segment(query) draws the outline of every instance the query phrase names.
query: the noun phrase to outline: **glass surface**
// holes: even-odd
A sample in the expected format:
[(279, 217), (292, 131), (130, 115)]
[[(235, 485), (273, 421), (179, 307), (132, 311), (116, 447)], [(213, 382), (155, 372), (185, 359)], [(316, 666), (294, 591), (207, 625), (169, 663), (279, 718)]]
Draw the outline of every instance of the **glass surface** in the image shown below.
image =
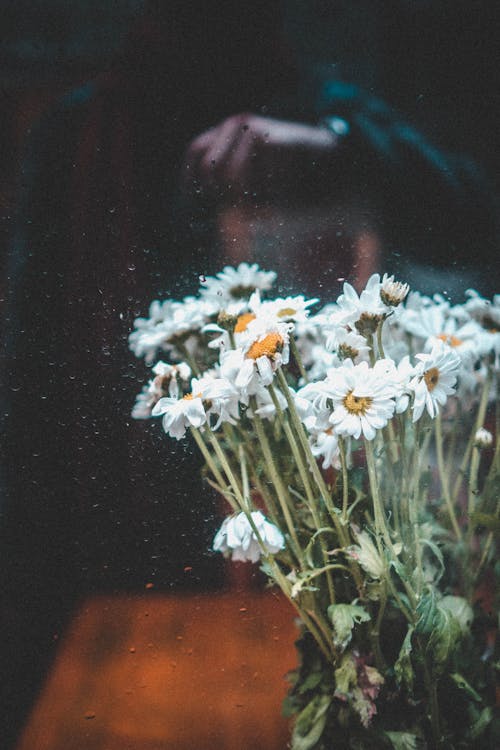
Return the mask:
[[(292, 613), (264, 593), (262, 576), (247, 563), (232, 569), (210, 547), (225, 511), (223, 503), (201, 478), (201, 461), (190, 441), (168, 441), (159, 422), (131, 419), (135, 397), (149, 377), (149, 369), (128, 350), (127, 339), (137, 315), (146, 315), (151, 301), (196, 294), (201, 277), (213, 275), (225, 265), (251, 261), (278, 273), (278, 290), (332, 300), (346, 279), (361, 288), (373, 271), (387, 271), (425, 293), (438, 292), (457, 302), (469, 286), (488, 296), (498, 291), (498, 14), (497, 3), (479, 2), (472, 23), (465, 4), (453, 2), (343, 2), (169, 2), (51, 2), (3, 4), (1, 154), (0, 196), (6, 243), (2, 261), (3, 321), (3, 457), (0, 532), (6, 741), (13, 745), (25, 727), (24, 750), (38, 731), (38, 750), (81, 747), (209, 748), (286, 747), (287, 724), (276, 715), (282, 674), (294, 665)], [(178, 705), (166, 700), (179, 658), (183, 732), (175, 741), (162, 733), (162, 715)], [(207, 745), (188, 731), (203, 707), (207, 714)], [(328, 132), (323, 117), (340, 116), (350, 125), (346, 137)], [(234, 695), (225, 681), (225, 669), (235, 671)], [(178, 651), (184, 627), (191, 643)], [(198, 688), (218, 670), (221, 680)], [(83, 693), (70, 693), (77, 674)]]

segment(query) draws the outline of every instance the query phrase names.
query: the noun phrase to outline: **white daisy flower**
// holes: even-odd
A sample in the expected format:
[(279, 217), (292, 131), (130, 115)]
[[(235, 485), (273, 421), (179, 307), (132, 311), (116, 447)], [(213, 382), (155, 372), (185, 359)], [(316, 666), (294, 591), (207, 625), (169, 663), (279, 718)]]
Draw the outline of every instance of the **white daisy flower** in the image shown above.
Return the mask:
[(357, 439), (362, 435), (368, 440), (374, 439), (377, 430), (383, 428), (394, 414), (396, 390), (393, 379), (388, 373), (386, 360), (379, 360), (372, 369), (365, 361), (355, 366), (351, 360), (347, 360), (342, 367), (329, 372), (325, 385), (325, 390), (333, 405), (333, 411), (329, 420), (338, 435), (350, 435)]
[(161, 398), (154, 407), (152, 411), (152, 416), (158, 416), (163, 415), (163, 426), (166, 433), (178, 440), (184, 437), (187, 427), (201, 428), (207, 421), (207, 415), (203, 403), (202, 392), (197, 388), (199, 381), (194, 377), (191, 384), (192, 392), (187, 394), (180, 399), (169, 397)]
[(422, 415), (425, 408), (432, 419), (439, 413), (439, 407), (444, 405), (449, 395), (455, 392), (455, 386), (461, 363), (459, 358), (455, 351), (441, 342), (437, 342), (430, 353), (419, 354), (415, 356), (419, 361), (415, 369), (416, 375), (411, 379), (409, 386), (414, 393), (413, 414), (413, 422), (417, 421)]
[(340, 361), (347, 359), (351, 359), (354, 361), (367, 355), (370, 349), (366, 342), (366, 338), (359, 334), (353, 331), (347, 330), (344, 326), (334, 325), (325, 332), (325, 345), (327, 350), (331, 351), (335, 351)]
[(392, 359), (379, 360), (374, 367), (384, 369), (387, 379), (391, 380), (395, 388), (395, 413), (399, 414), (404, 412), (408, 408), (412, 391), (410, 387), (410, 382), (415, 373), (415, 368), (410, 362), (409, 355), (405, 355), (397, 365)]
[[(262, 552), (256, 535), (245, 513), (241, 512), (225, 519), (214, 539), (213, 550), (223, 553), (225, 557), (230, 557), (234, 561), (249, 561), (255, 564), (259, 560)], [(285, 539), (280, 530), (273, 524), (266, 520), (261, 511), (253, 511), (251, 514), (252, 520), (259, 533), (266, 554), (275, 554), (285, 547)]]
[(319, 381), (309, 383), (298, 390), (294, 397), (295, 406), (303, 424), (309, 432), (318, 432), (328, 430), (331, 426), (329, 421), (331, 414), (331, 400), (328, 388), (327, 378)]
[(213, 371), (209, 371), (202, 376), (199, 380), (194, 381), (193, 389), (200, 393), (204, 404), (207, 416), (214, 415), (218, 418), (212, 428), (212, 430), (216, 431), (223, 422), (228, 422), (235, 425), (239, 418), (239, 393), (234, 384), (225, 378), (219, 376)]
[(385, 273), (382, 279), (380, 291), (380, 295), (383, 303), (388, 306), (393, 307), (399, 306), (404, 300), (408, 294), (410, 288), (408, 284), (395, 281), (393, 275), (389, 277), (387, 273)]
[(174, 365), (159, 361), (152, 370), (156, 377), (147, 384), (136, 398), (136, 402), (132, 411), (132, 417), (136, 419), (144, 419), (152, 417), (152, 410), (156, 403), (163, 397), (169, 396), (177, 400), (179, 393), (179, 388), (178, 379), (187, 382), (191, 376), (191, 370), (189, 366), (183, 362)]
[(169, 300), (162, 303), (156, 301), (150, 306), (150, 318), (138, 318), (134, 323), (135, 331), (129, 335), (129, 346), (138, 358), (144, 356), (146, 362), (151, 362), (158, 351), (176, 352), (176, 342), (182, 340), (185, 344), (191, 335), (199, 334), (213, 313), (213, 307), (209, 304), (193, 297), (187, 297), (181, 302)]
[(177, 306), (182, 303), (169, 300), (162, 303), (156, 300), (151, 303), (148, 318), (139, 317), (134, 322), (134, 326), (135, 330), (129, 335), (129, 347), (137, 357), (144, 357), (147, 363), (151, 362), (154, 358), (158, 350), (163, 349), (163, 346), (170, 336), (172, 332), (173, 312)]
[(339, 470), (341, 466), (340, 461), (340, 452), (339, 448), (338, 437), (334, 432), (332, 428), (312, 434), (311, 440), (311, 453), (317, 458), (323, 458), (322, 468), (326, 470), (331, 467)]
[(268, 385), (272, 382), (274, 374), (277, 368), (289, 362), (289, 337), (285, 326), (279, 329), (272, 331), (255, 340), (250, 341), (245, 348), (240, 348), (221, 354), (221, 375), (234, 382), (237, 388), (250, 395), (256, 392), (259, 385)]
[(337, 304), (342, 313), (344, 323), (355, 329), (364, 336), (371, 335), (375, 332), (380, 322), (386, 318), (391, 311), (389, 307), (384, 304), (380, 295), (381, 285), (379, 274), (373, 274), (368, 281), (366, 286), (359, 296), (354, 288), (345, 281), (343, 288), (343, 294), (338, 297)]
[(465, 292), (468, 298), (464, 306), (469, 315), (473, 318), (486, 330), (493, 333), (500, 331), (500, 295), (495, 295), (492, 302), (482, 297), (474, 290), (470, 289)]
[(272, 300), (261, 300), (258, 289), (251, 297), (249, 301), (249, 309), (257, 319), (262, 318), (270, 320), (271, 324), (275, 326), (280, 323), (292, 323), (305, 322), (309, 315), (309, 308), (318, 302), (316, 298), (307, 300), (303, 295), (285, 297)]
[(263, 291), (270, 289), (276, 278), (275, 271), (268, 272), (260, 270), (258, 264), (241, 263), (237, 268), (227, 266), (214, 277), (206, 277), (202, 283), (200, 290), (200, 296), (205, 300), (217, 305), (218, 309), (226, 309), (228, 304), (233, 303), (237, 304), (243, 300), (248, 300), (256, 289)]
[(152, 409), (158, 399), (152, 397), (149, 391), (149, 385), (146, 385), (136, 397), (135, 403), (132, 409), (131, 415), (133, 419), (149, 419), (152, 415)]

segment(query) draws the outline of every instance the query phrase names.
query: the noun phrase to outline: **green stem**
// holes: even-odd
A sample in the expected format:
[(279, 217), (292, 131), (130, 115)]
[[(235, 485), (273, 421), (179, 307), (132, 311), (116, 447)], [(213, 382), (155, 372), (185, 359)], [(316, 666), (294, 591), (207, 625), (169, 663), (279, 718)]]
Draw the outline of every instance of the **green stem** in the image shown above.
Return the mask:
[(255, 486), (255, 488), (264, 501), (266, 509), (273, 523), (279, 527), (279, 518), (277, 506), (274, 498), (265, 485), (260, 479), (255, 472), (252, 472), (252, 480)]
[[(298, 469), (302, 484), (306, 493), (307, 499), (307, 504), (312, 516), (317, 530), (322, 527), (321, 520), (317, 515), (316, 503), (305, 464), (287, 418), (280, 406), (274, 387), (271, 382), (268, 389), (289, 444), (291, 448), (295, 463)], [(331, 572), (327, 571), (327, 581), (330, 601), (333, 605), (336, 599), (333, 578)], [(320, 537), (320, 544), (324, 561), (327, 562), (328, 555), (324, 539)]]
[(384, 581), (381, 585), (380, 602), (377, 617), (373, 628), (371, 631), (371, 642), (378, 670), (384, 672), (387, 667), (381, 648), (380, 641), (380, 633), (387, 602), (387, 591)]
[[(413, 546), (414, 556), (413, 560), (416, 570), (417, 590), (420, 595), (423, 587), (423, 577), (422, 550), (420, 536), (418, 505), (420, 495), (419, 491), (421, 471), (421, 457), (425, 450), (424, 446), (420, 447), (420, 435), (421, 423), (417, 422), (415, 426), (411, 475), (411, 480), (408, 485), (408, 494), (407, 498), (408, 508), (408, 523), (413, 535)], [(430, 433), (429, 431), (424, 439), (426, 447), (430, 438)]]
[(332, 662), (332, 645), (329, 640), (324, 639), (323, 635), (309, 615), (290, 595), (291, 588), (290, 583), (281, 570), (272, 556), (266, 556), (265, 559), (272, 569), (274, 578), (289, 601), (296, 610), (300, 617), (315, 639), (320, 649), (328, 662)]
[(345, 526), (348, 521), (348, 476), (346, 455), (344, 439), (339, 436), (338, 442), (341, 462), (342, 478), (342, 490), (343, 494), (342, 515), (342, 522)]
[(442, 429), (441, 414), (438, 413), (435, 420), (436, 447), (438, 466), (442, 489), (451, 523), (456, 536), (460, 542), (462, 539), (462, 532), (458, 523), (449, 487), (448, 477), (445, 471), (443, 452), (443, 442)]
[(468, 517), (467, 540), (467, 547), (469, 547), (472, 537), (474, 526), (472, 519), (475, 509), (476, 498), (478, 493), (478, 474), (481, 455), (481, 449), (477, 446), (473, 446), (470, 469), (469, 478), (468, 503), (467, 509)]
[(261, 447), (268, 472), (275, 488), (277, 497), (282, 511), (293, 546), (296, 557), (302, 568), (303, 565), (303, 555), (301, 547), (298, 540), (294, 524), (288, 505), (289, 499), (281, 478), (276, 468), (271, 449), (261, 419), (255, 412), (255, 403), (254, 406), (254, 415), (253, 419), (257, 436)]
[(492, 372), (489, 368), (483, 387), (476, 417), (472, 430), (470, 434), (464, 454), (457, 475), (455, 483), (453, 487), (452, 496), (453, 501), (456, 501), (462, 483), (465, 475), (466, 469), (474, 443), (476, 431), (483, 425), (487, 408), (490, 388), (492, 381)]
[(209, 428), (205, 428), (203, 434), (207, 436), (212, 446), (222, 468), (227, 477), (239, 504), (242, 509), (245, 508), (245, 501), (240, 487), (227, 458), (218, 441)]
[(194, 428), (191, 428), (191, 432), (209, 468), (216, 480), (225, 498), (231, 506), (232, 510), (236, 512), (240, 509), (234, 500), (224, 488), (226, 483), (215, 462), (198, 429)]
[(243, 496), (245, 501), (246, 508), (250, 513), (251, 507), (250, 490), (248, 476), (247, 466), (245, 454), (243, 444), (240, 444), (238, 447), (242, 481)]
[(479, 578), (482, 571), (483, 566), (486, 564), (488, 557), (492, 544), (494, 536), (493, 532), (489, 532), (485, 543), (480, 561), (477, 570), (475, 574), (475, 579), (476, 583)]
[(308, 381), (308, 376), (302, 361), (302, 359), (295, 340), (293, 333), (290, 337), (290, 348), (295, 360), (302, 378), (306, 384)]
[[(365, 439), (365, 448), (371, 493), (372, 497), (376, 530), (378, 539), (382, 537), (389, 552), (393, 560), (397, 562), (397, 557), (391, 537), (385, 521), (385, 514), (379, 493), (379, 489), (375, 463), (375, 458), (372, 445), (369, 441)], [(390, 569), (387, 574), (387, 582), (401, 609), (410, 622), (413, 622), (413, 618), (404, 605), (392, 581)], [(415, 609), (417, 601), (416, 595), (408, 581), (404, 578), (400, 576), (402, 582), (409, 598), (412, 608)], [(379, 550), (381, 549), (380, 540), (379, 542)]]
[[(293, 426), (301, 444), (307, 461), (324, 503), (329, 513), (334, 525), (340, 543), (345, 547), (349, 546), (350, 540), (347, 528), (343, 526), (339, 519), (331, 498), (328, 489), (319, 469), (315, 458), (312, 453), (309, 442), (301, 421), (296, 409), (294, 401), (282, 370), (278, 369), (277, 373), (279, 385), (286, 399)], [(364, 586), (364, 582), (358, 565), (353, 560), (350, 563), (358, 592), (362, 593)]]
[(381, 321), (378, 325), (376, 334), (377, 336), (377, 340), (379, 355), (381, 358), (385, 359), (385, 354), (382, 341), (382, 334), (383, 322), (385, 321)]
[(328, 490), (311, 450), (308, 439), (296, 410), (294, 402), (284, 375), (281, 369), (278, 369), (277, 374), (280, 387), (286, 399), (293, 426), (298, 437), (312, 473), (326, 507), (335, 526), (339, 539), (344, 546), (348, 546), (349, 542), (349, 538), (347, 533), (340, 522), (335, 508), (333, 504)]

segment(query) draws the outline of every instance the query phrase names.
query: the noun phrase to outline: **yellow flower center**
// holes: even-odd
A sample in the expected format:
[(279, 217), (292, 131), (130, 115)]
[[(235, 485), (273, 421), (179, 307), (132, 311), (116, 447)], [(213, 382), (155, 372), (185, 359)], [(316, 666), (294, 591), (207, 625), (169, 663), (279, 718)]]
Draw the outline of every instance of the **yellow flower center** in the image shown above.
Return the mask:
[(458, 347), (463, 344), (463, 340), (450, 334), (441, 334), (436, 337), (448, 345), (452, 347)]
[(277, 313), (277, 317), (282, 318), (287, 317), (291, 317), (295, 315), (297, 311), (295, 309), (291, 308), (283, 308)]
[(189, 393), (183, 396), (183, 400), (188, 400), (186, 401), (192, 400), (195, 398), (200, 398), (202, 397), (202, 393), (200, 392), (196, 394), (190, 393)]
[(424, 378), (428, 391), (431, 392), (434, 390), (438, 383), (440, 374), (438, 368), (433, 367), (424, 373)]
[(260, 340), (253, 343), (246, 354), (246, 357), (256, 360), (260, 357), (265, 356), (273, 359), (277, 352), (282, 350), (284, 342), (283, 337), (277, 333), (270, 333)]
[(246, 330), (249, 323), (257, 317), (252, 313), (244, 313), (238, 317), (234, 330), (235, 333), (240, 333)]
[(352, 414), (359, 415), (364, 415), (367, 411), (371, 405), (373, 400), (371, 397), (362, 397), (354, 395), (353, 391), (351, 391), (343, 398), (343, 404), (346, 409)]

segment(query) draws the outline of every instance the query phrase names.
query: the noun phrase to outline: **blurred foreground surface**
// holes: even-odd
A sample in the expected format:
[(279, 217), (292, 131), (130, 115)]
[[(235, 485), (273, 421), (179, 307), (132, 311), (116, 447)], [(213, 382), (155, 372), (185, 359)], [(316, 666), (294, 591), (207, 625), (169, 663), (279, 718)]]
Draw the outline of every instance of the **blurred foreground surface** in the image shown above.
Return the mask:
[(147, 590), (143, 596), (100, 597), (87, 600), (76, 615), (61, 646), (55, 663), (16, 750), (254, 750), (284, 750), (289, 735), (288, 722), (281, 715), (281, 703), (288, 688), (283, 676), (296, 665), (294, 642), (297, 636), (293, 610), (280, 594), (247, 592), (174, 596), (159, 595)]

